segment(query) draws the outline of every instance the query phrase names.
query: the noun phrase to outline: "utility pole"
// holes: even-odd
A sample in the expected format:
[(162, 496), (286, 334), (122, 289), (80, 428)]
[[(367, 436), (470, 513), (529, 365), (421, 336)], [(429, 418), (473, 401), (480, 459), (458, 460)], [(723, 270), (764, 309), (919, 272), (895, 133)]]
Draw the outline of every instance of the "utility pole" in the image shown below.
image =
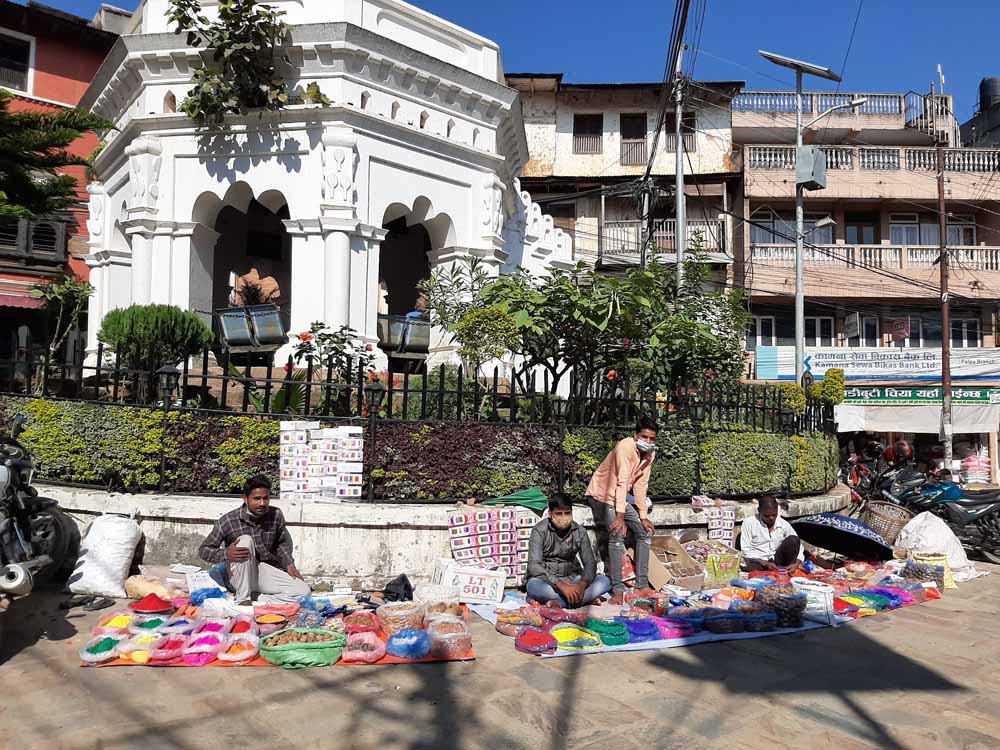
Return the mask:
[[(947, 246), (947, 221), (945, 206), (944, 150), (942, 142), (937, 138), (936, 156), (940, 249), (940, 288), (942, 331), (942, 420), (941, 431), (944, 443), (944, 466), (949, 472), (952, 468), (953, 452), (952, 387), (951, 368), (951, 329), (949, 287), (949, 254)], [(937, 107), (937, 102), (932, 98), (933, 106)]]
[[(795, 382), (801, 385), (805, 367), (804, 281), (804, 187), (796, 178), (795, 196), (796, 231), (795, 268), (794, 324), (795, 336)], [(802, 119), (803, 72), (801, 67), (796, 67), (796, 168), (803, 144)]]
[(674, 91), (675, 107), (675, 226), (674, 239), (676, 258), (676, 282), (678, 295), (683, 287), (684, 266), (687, 238), (686, 215), (686, 199), (684, 191), (684, 151), (682, 125), (683, 115), (683, 97), (682, 60), (684, 45), (681, 45), (676, 61)]

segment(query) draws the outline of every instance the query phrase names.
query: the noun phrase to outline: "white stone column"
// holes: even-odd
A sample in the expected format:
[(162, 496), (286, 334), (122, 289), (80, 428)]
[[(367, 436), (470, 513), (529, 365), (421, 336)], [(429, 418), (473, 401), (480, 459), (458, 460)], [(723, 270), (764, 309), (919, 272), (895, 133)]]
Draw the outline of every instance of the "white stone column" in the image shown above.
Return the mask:
[(215, 246), (220, 233), (201, 223), (177, 223), (171, 239), (170, 264), (169, 303), (194, 312), (210, 326), (213, 307), (213, 279)]
[[(289, 291), (289, 297), (291, 305), (290, 326), (290, 337), (307, 330), (313, 322), (325, 320), (325, 245), (318, 219), (306, 220), (291, 219), (284, 222), (291, 238), (291, 287)], [(279, 356), (287, 356), (288, 351), (282, 350)]]
[(133, 304), (149, 304), (151, 300), (152, 270), (152, 257), (153, 243), (151, 234), (139, 232), (130, 234), (132, 253), (132, 269), (131, 300)]
[[(334, 327), (350, 323), (351, 318), (352, 278), (351, 235), (345, 231), (333, 231), (325, 234), (324, 281), (324, 320), (330, 325)], [(363, 297), (364, 288), (355, 290)]]

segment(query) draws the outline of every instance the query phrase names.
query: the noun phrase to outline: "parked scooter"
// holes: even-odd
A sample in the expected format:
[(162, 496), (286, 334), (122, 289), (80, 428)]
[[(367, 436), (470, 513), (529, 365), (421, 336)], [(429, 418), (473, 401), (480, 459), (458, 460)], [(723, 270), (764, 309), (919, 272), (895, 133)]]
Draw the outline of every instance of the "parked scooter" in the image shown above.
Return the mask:
[(15, 419), (10, 437), (0, 436), (0, 612), (6, 610), (12, 598), (30, 594), (36, 584), (73, 565), (79, 536), (75, 523), (58, 508), (56, 501), (40, 497), (32, 484), (35, 469), (32, 454), (19, 443), (18, 438), (24, 428), (24, 417), (20, 415)]

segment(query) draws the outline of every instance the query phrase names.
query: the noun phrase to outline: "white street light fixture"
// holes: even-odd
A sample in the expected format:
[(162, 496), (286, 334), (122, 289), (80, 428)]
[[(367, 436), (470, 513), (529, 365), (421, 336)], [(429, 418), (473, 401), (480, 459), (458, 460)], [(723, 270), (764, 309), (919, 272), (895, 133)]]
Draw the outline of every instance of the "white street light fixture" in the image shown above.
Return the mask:
[[(759, 54), (771, 63), (794, 70), (796, 74), (796, 236), (795, 263), (795, 368), (796, 382), (801, 383), (805, 367), (805, 357), (804, 344), (805, 336), (803, 250), (805, 233), (804, 228), (803, 185), (798, 178), (803, 141), (802, 107), (802, 81), (804, 73), (810, 75), (839, 83), (842, 78), (829, 68), (759, 49)], [(809, 126), (836, 110), (854, 108), (865, 103), (866, 99), (858, 98), (846, 104), (835, 106), (825, 111), (805, 126)]]

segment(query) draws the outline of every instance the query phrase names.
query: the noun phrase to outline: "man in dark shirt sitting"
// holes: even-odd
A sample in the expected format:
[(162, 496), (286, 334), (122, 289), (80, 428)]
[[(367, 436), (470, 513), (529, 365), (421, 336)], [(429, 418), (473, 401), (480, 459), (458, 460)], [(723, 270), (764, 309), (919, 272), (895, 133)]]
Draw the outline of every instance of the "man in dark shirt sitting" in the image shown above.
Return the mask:
[(608, 592), (612, 586), (608, 577), (596, 574), (596, 558), (587, 532), (573, 520), (571, 500), (562, 494), (557, 494), (548, 501), (549, 516), (534, 526), (530, 538), (526, 590), (529, 598), (553, 607), (577, 607), (591, 603)]
[(200, 558), (213, 564), (210, 574), (214, 580), (234, 592), (238, 604), (250, 603), (252, 593), (268, 594), (273, 599), (294, 602), (312, 592), (295, 566), (292, 554), (292, 542), (280, 510), (269, 506), (271, 483), (263, 474), (249, 478), (244, 487), (244, 502), (240, 507), (225, 514), (217, 522), (198, 550)]

